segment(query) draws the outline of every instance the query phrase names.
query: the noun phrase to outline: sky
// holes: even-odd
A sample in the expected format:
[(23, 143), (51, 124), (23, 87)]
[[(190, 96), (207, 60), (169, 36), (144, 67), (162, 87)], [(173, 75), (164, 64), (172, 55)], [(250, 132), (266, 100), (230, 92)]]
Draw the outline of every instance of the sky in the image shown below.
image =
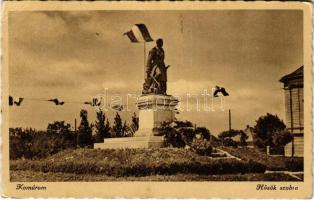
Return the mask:
[[(104, 88), (108, 88), (107, 94), (109, 99), (119, 94), (125, 104), (127, 94), (141, 95), (144, 70), (144, 50), (142, 43), (134, 44), (122, 33), (129, 31), (134, 24), (145, 23), (153, 39), (164, 38), (165, 63), (171, 65), (168, 71), (168, 94), (180, 97), (182, 112), (176, 116), (180, 120), (188, 120), (200, 126), (205, 126), (215, 135), (228, 129), (228, 108), (232, 111), (232, 129), (243, 129), (247, 125), (253, 126), (258, 117), (267, 113), (276, 114), (284, 120), (284, 104), (283, 85), (277, 80), (303, 65), (303, 20), (301, 11), (269, 10), (239, 10), (227, 11), (209, 10), (207, 11), (40, 11), (19, 11), (9, 13), (9, 93), (14, 97), (25, 97), (21, 107), (10, 107), (10, 127), (32, 127), (38, 129), (46, 129), (48, 123), (59, 120), (64, 120), (73, 126), (75, 117), (79, 120), (80, 109), (86, 109), (89, 114), (89, 122), (95, 122), (95, 110), (91, 106), (80, 104), (96, 95), (104, 93)], [(196, 110), (196, 100), (187, 100), (187, 95), (197, 96), (201, 102), (203, 90), (210, 90), (217, 85), (225, 87), (231, 96), (223, 98), (224, 111), (220, 108), (220, 98), (214, 98), (215, 111)], [(130, 111), (121, 112), (122, 119), (129, 122), (133, 112), (139, 113), (134, 105), (135, 99), (128, 101)], [(67, 102), (62, 106), (57, 106), (44, 100), (58, 98)], [(114, 119), (114, 111), (108, 110), (106, 114), (110, 121)], [(146, 52), (155, 46), (155, 42), (146, 43)], [(191, 110), (186, 112), (187, 101)]]

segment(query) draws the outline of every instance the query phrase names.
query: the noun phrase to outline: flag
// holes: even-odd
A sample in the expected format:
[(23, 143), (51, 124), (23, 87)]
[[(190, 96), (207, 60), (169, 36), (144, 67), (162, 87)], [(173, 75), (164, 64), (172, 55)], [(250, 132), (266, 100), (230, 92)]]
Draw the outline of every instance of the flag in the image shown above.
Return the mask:
[(130, 31), (127, 32), (122, 35), (127, 35), (131, 42), (135, 43), (142, 42), (149, 42), (153, 41), (145, 24), (135, 24)]

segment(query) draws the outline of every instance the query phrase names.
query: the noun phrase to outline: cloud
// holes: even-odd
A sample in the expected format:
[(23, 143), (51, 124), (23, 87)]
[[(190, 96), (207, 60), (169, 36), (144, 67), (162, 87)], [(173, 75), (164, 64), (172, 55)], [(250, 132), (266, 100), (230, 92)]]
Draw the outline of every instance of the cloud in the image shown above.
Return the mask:
[[(39, 41), (47, 45), (56, 45), (56, 43), (60, 38), (65, 36), (68, 32), (66, 27), (66, 25), (62, 19), (52, 19), (42, 12), (11, 12), (9, 16), (9, 22), (10, 24), (9, 31), (11, 42), (16, 44), (20, 43), (25, 45), (30, 44), (36, 45)], [(14, 31), (18, 29), (21, 31)]]
[(201, 81), (193, 80), (195, 81), (190, 81), (183, 79), (178, 79), (180, 80), (173, 81), (169, 81), (168, 84), (168, 90), (170, 94), (181, 96), (179, 95), (194, 94), (201, 94), (206, 90), (209, 92), (211, 92), (212, 87), (216, 87), (215, 86), (211, 81)]
[[(152, 11), (59, 11), (33, 12), (16, 12), (10, 13), (9, 20), (9, 62), (10, 92), (18, 96), (59, 97), (76, 100), (86, 100), (108, 88), (111, 94), (141, 94), (142, 86), (144, 80), (143, 51), (143, 44), (133, 44), (122, 34), (131, 28), (134, 23), (145, 23), (149, 28), (153, 38), (162, 37), (165, 42), (166, 63), (171, 65), (168, 75), (168, 94), (185, 97), (187, 93), (200, 96), (205, 89), (209, 91), (216, 85), (225, 87), (231, 96), (225, 98), (226, 109), (231, 108), (234, 116), (234, 125), (240, 127), (244, 124), (255, 120), (257, 116), (266, 112), (283, 112), (283, 92), (278, 79), (303, 64), (302, 39), (302, 13), (298, 11)], [(225, 113), (209, 113), (182, 113), (183, 118), (205, 125), (217, 126), (212, 129), (224, 129)], [(154, 46), (154, 42), (146, 44), (147, 51)], [(73, 121), (73, 116), (67, 114), (65, 118)], [(32, 119), (24, 119), (32, 126)], [(36, 108), (30, 110), (36, 113)], [(82, 108), (77, 105), (76, 110)], [(187, 102), (183, 97), (182, 102)], [(23, 112), (18, 114), (23, 117)], [(47, 109), (43, 107), (42, 112)], [(190, 104), (195, 105), (195, 101)]]

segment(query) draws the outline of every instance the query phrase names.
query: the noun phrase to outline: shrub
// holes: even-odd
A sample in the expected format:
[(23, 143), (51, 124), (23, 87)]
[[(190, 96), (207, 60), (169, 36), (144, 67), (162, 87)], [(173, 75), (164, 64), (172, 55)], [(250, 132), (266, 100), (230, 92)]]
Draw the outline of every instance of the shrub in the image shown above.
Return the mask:
[(285, 160), (285, 165), (286, 169), (290, 170), (291, 171), (303, 171), (304, 169), (304, 162), (303, 158), (287, 158), (289, 159)]
[(62, 150), (71, 148), (75, 148), (76, 144), (76, 140), (75, 135), (64, 122), (55, 122), (48, 125), (47, 132), (34, 130), (35, 129), (10, 128), (9, 131), (9, 146), (10, 144), (9, 151), (10, 149), (9, 155), (10, 159), (17, 159), (21, 158), (32, 159), (37, 159), (46, 157), (56, 153)]
[(230, 138), (225, 138), (223, 141), (223, 145), (226, 146), (230, 146), (235, 147), (239, 146), (237, 144), (237, 142), (236, 142)]
[(219, 139), (224, 140), (222, 139), (233, 137), (240, 134), (240, 132), (241, 131), (232, 129), (230, 130), (221, 132), (218, 136)]
[[(246, 146), (247, 145), (246, 140), (249, 138), (245, 132), (241, 130), (236, 130), (232, 129), (230, 130), (221, 132), (218, 136), (218, 137), (222, 142), (224, 146), (230, 146), (237, 147), (238, 145), (238, 144), (242, 146)], [(236, 136), (239, 136), (240, 140), (241, 141), (234, 141), (232, 138)]]
[(177, 147), (182, 148), (187, 146), (191, 146), (192, 143), (196, 136), (201, 136), (202, 140), (207, 140), (202, 143), (209, 143), (211, 134), (210, 135), (210, 131), (207, 128), (203, 127), (193, 127), (192, 123), (188, 121), (176, 121), (172, 123), (167, 122), (163, 123), (160, 128), (158, 128), (154, 129), (155, 135), (158, 135), (165, 136), (165, 145), (169, 147)]
[(192, 142), (190, 147), (191, 149), (191, 150), (200, 155), (206, 156), (210, 156), (212, 152), (212, 148), (213, 149), (209, 141), (201, 137), (202, 138), (194, 138)]
[(285, 153), (284, 146), (279, 146), (273, 147), (269, 146), (268, 149), (268, 154), (271, 155), (282, 155), (282, 157)]
[(282, 131), (278, 131), (273, 134), (272, 139), (272, 143), (276, 146), (284, 146), (289, 143), (293, 140), (293, 136), (292, 135), (289, 131), (285, 130), (280, 130)]

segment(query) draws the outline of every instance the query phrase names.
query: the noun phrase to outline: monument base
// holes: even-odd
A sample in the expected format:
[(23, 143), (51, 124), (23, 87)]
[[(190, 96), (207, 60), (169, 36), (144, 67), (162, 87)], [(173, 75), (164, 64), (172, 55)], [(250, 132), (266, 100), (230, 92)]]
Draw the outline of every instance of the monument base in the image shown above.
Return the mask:
[(152, 136), (150, 137), (131, 137), (115, 138), (111, 138), (105, 139), (103, 143), (95, 143), (94, 146), (95, 149), (115, 149), (130, 148), (134, 149), (135, 148), (159, 148), (164, 146), (164, 140), (162, 136)]
[(139, 110), (139, 130), (135, 133), (134, 137), (147, 137), (154, 136), (154, 129), (159, 128), (163, 122), (173, 122), (175, 119), (175, 108), (178, 103), (178, 99), (170, 95), (161, 95), (151, 94), (149, 95), (144, 95), (139, 98), (137, 102), (137, 106)]
[(95, 143), (93, 148), (108, 149), (131, 148), (158, 148), (164, 146), (164, 140), (163, 136), (155, 136), (154, 130), (160, 126), (164, 122), (171, 122), (175, 120), (175, 107), (178, 103), (178, 99), (172, 96), (168, 95), (162, 95), (150, 94), (148, 95), (144, 95), (139, 98), (137, 102), (137, 106), (139, 110), (139, 129), (134, 135), (134, 137), (112, 138), (105, 139), (103, 143)]

